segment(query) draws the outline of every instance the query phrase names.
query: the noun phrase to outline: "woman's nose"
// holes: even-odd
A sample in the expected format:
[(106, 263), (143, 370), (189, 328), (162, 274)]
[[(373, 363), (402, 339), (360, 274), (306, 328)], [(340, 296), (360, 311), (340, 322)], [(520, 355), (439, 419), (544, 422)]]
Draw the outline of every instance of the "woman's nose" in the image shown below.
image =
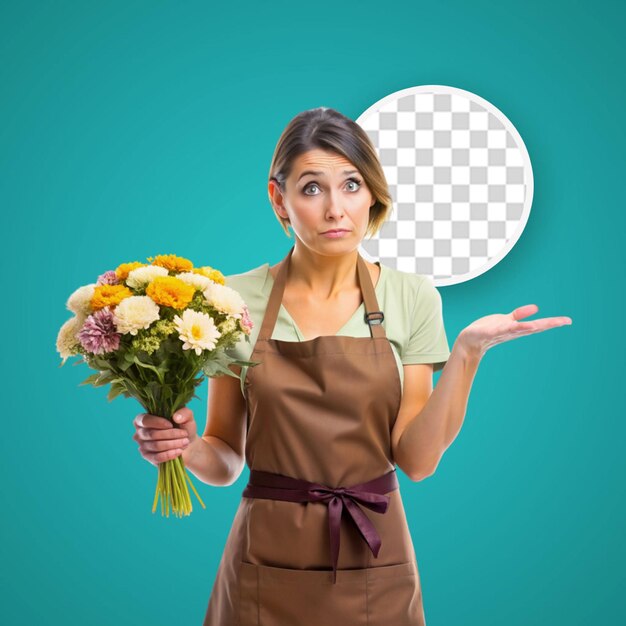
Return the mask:
[(326, 211), (327, 215), (337, 217), (341, 217), (344, 212), (339, 195), (332, 192), (327, 196)]

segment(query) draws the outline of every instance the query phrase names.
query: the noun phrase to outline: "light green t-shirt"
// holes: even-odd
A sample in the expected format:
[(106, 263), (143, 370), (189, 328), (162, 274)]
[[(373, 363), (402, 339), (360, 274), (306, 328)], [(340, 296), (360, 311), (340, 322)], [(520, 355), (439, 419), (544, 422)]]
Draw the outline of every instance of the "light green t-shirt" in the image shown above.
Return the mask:
[[(428, 277), (404, 272), (378, 263), (381, 269), (375, 288), (379, 307), (384, 313), (383, 326), (396, 360), (402, 385), (404, 381), (403, 364), (434, 363), (434, 371), (441, 370), (450, 356), (450, 352), (443, 321), (441, 295)], [(270, 264), (266, 263), (247, 272), (225, 276), (225, 284), (239, 293), (247, 305), (253, 325), (249, 344), (243, 336), (238, 343), (226, 352), (234, 359), (251, 360), (252, 351), (259, 333), (274, 280), (269, 270)], [(304, 341), (304, 337), (287, 311), (281, 304), (272, 336), (273, 339), (288, 341)], [(364, 319), (365, 308), (363, 302), (337, 334), (358, 337), (370, 337), (371, 333)], [(247, 367), (243, 366), (241, 374), (241, 386), (242, 394)]]

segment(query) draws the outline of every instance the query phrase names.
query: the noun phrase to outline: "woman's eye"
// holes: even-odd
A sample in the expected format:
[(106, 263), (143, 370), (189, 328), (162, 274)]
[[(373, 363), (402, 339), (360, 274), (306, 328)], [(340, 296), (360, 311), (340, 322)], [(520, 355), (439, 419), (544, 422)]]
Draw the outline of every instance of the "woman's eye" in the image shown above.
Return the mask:
[[(361, 185), (360, 181), (356, 179), (349, 179), (346, 184), (348, 185), (352, 184), (356, 186), (352, 188), (353, 193), (359, 190)], [(318, 195), (314, 194), (307, 193), (311, 188), (315, 188), (320, 189), (316, 183), (311, 183), (305, 187), (303, 191), (307, 195)]]

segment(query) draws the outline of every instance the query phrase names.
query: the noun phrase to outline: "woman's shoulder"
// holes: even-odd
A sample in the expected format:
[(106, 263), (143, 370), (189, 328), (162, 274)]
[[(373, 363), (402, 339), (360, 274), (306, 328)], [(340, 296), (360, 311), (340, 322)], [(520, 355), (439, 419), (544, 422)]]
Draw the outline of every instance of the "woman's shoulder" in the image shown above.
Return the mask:
[(243, 272), (226, 275), (224, 276), (225, 286), (233, 289), (238, 292), (249, 305), (253, 305), (254, 301), (262, 296), (263, 290), (265, 286), (269, 264), (266, 263)]
[(382, 295), (384, 305), (391, 315), (409, 320), (429, 315), (432, 310), (440, 308), (442, 304), (441, 296), (430, 276), (400, 270), (384, 265), (386, 280)]
[(416, 295), (424, 283), (430, 283), (432, 286), (432, 282), (428, 276), (400, 270), (390, 266), (381, 263), (382, 270), (385, 275), (386, 291), (392, 297), (403, 297)]

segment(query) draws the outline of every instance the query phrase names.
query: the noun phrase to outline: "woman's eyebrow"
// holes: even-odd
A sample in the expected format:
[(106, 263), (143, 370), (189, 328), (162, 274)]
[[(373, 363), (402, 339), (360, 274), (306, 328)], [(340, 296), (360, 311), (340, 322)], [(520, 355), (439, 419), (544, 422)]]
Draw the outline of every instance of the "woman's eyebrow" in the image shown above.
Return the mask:
[[(315, 171), (307, 170), (300, 175), (297, 182), (303, 177), (307, 175), (325, 176), (324, 172), (320, 171)], [(341, 172), (345, 175), (356, 174), (358, 174), (358, 170), (350, 170), (349, 171), (345, 171)]]

